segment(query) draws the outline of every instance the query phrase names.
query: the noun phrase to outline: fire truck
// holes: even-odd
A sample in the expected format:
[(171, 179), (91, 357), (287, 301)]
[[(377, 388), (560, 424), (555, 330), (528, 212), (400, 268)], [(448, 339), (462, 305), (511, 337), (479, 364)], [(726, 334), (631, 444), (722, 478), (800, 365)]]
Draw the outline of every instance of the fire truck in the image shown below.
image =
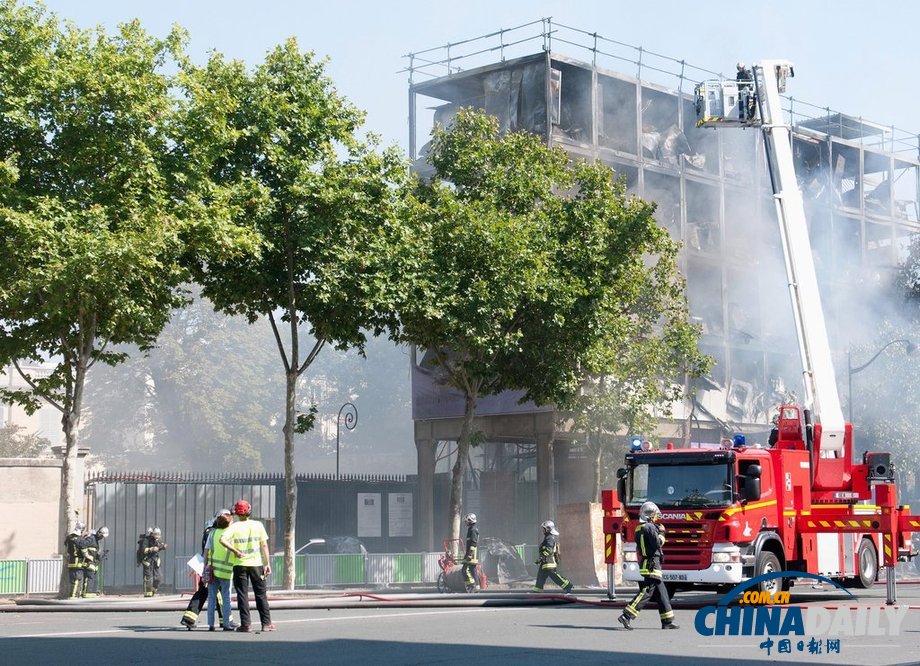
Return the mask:
[[(797, 184), (791, 148), (791, 126), (785, 122), (780, 97), (794, 72), (791, 62), (767, 60), (753, 65), (751, 81), (709, 80), (696, 87), (697, 126), (758, 128), (762, 131), (781, 238), (804, 379), (804, 404), (780, 406), (768, 446), (747, 446), (740, 436), (729, 446), (630, 451), (618, 473), (617, 492), (603, 492), (604, 526), (608, 564), (616, 564), (616, 538), (622, 538), (623, 561), (619, 563), (626, 581), (641, 581), (634, 540), (640, 504), (649, 500), (658, 504), (668, 538), (664, 550), (663, 577), (671, 592), (684, 588), (724, 589), (759, 575), (782, 571), (815, 573), (850, 585), (868, 587), (876, 581), (881, 561), (886, 568), (888, 603), (895, 603), (895, 562), (914, 556), (909, 531), (920, 528), (920, 518), (898, 503), (894, 466), (887, 452), (867, 452), (858, 464), (853, 461), (852, 426), (843, 418), (815, 271), (802, 198)], [(781, 577), (759, 583), (760, 591), (772, 593), (789, 588), (791, 578)]]

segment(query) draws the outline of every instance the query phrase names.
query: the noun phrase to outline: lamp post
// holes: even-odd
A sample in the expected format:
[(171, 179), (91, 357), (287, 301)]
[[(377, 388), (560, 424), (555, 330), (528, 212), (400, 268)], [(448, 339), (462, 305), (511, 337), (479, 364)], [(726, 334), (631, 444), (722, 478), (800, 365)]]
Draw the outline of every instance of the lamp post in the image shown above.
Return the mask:
[(343, 411), (350, 407), (350, 410), (345, 413), (345, 425), (348, 430), (352, 430), (356, 427), (358, 416), (357, 408), (351, 402), (347, 402), (341, 406), (338, 413), (336, 423), (336, 479), (340, 479), (339, 468), (340, 437), (339, 433), (342, 415)]
[(852, 375), (860, 372), (865, 369), (875, 361), (886, 349), (895, 344), (903, 344), (908, 355), (912, 354), (920, 348), (916, 343), (906, 339), (898, 339), (888, 342), (883, 346), (865, 363), (854, 368), (851, 361), (851, 353), (849, 348), (847, 352), (848, 372), (848, 420), (852, 425), (853, 417), (852, 386)]

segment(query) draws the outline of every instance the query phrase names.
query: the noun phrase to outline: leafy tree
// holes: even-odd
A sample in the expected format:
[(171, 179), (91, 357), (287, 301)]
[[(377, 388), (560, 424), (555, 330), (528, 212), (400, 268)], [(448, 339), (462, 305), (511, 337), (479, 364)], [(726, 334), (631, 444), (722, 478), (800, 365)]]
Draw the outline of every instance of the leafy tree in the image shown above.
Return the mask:
[(376, 152), (373, 140), (361, 142), (356, 135), (365, 115), (339, 95), (324, 72), (324, 63), (301, 51), (293, 39), (269, 52), (264, 63), (249, 74), (237, 63), (226, 63), (218, 54), (212, 57), (200, 80), (212, 84), (211, 95), (228, 99), (223, 116), (212, 121), (230, 128), (224, 151), (215, 163), (212, 175), (235, 205), (232, 221), (260, 238), (259, 251), (237, 259), (193, 262), (195, 275), (205, 294), (222, 312), (245, 315), (251, 323), (267, 318), (274, 336), (286, 379), (283, 423), (286, 496), (284, 586), (290, 590), (294, 582), (294, 532), (296, 521), (296, 487), (294, 465), (294, 436), (312, 428), (316, 407), (298, 411), (297, 382), (326, 345), (364, 349), (365, 330), (378, 328), (389, 288), (382, 269), (390, 263), (389, 238), (397, 238), (396, 214), (402, 202), (394, 187), (407, 179), (406, 165), (395, 151)]
[[(522, 133), (499, 134), (495, 118), (464, 109), (447, 129), (436, 127), (428, 158), (435, 170), (435, 179), (418, 187), (415, 235), (417, 260), (403, 270), (413, 287), (398, 304), (401, 327), (397, 339), (428, 349), (448, 385), (464, 395), (465, 411), (452, 478), (449, 511), (451, 537), (459, 536), (463, 468), (474, 436), (475, 405), (479, 397), (510, 389), (525, 390), (525, 399), (560, 405), (574, 401), (588, 374), (619, 376), (632, 367), (650, 373), (655, 362), (662, 362), (679, 333), (668, 326), (636, 333), (630, 328), (680, 313), (681, 284), (674, 263), (675, 247), (665, 232), (654, 223), (652, 205), (626, 195), (624, 186), (607, 166), (572, 163), (561, 149), (549, 149), (536, 137)], [(647, 340), (643, 349), (631, 349), (630, 341)], [(631, 356), (623, 360), (615, 352), (626, 350)]]
[(48, 377), (23, 376), (29, 390), (2, 390), (2, 396), (35, 411), (41, 396), (61, 412), (66, 448), (62, 477), (63, 512), (72, 527), (75, 463), (87, 372), (97, 362), (111, 365), (124, 361), (124, 353), (111, 350), (113, 345), (134, 344), (144, 350), (152, 343), (182, 299), (177, 289), (185, 277), (178, 260), (186, 250), (182, 238), (185, 222), (194, 215), (197, 227), (207, 228), (209, 220), (201, 216), (198, 166), (208, 147), (207, 134), (199, 131), (192, 143), (183, 139), (189, 115), (182, 89), (184, 34), (176, 28), (164, 39), (151, 38), (136, 21), (123, 25), (112, 35), (60, 24), (40, 8), (18, 8), (13, 0), (0, 0), (0, 30), (5, 58), (0, 59), (0, 160), (4, 165), (0, 179), (0, 341), (0, 364), (49, 360), (56, 365)]
[(50, 446), (50, 441), (36, 433), (24, 434), (24, 427), (13, 424), (7, 424), (0, 427), (0, 458), (28, 458), (38, 456), (42, 450)]
[(215, 312), (209, 300), (196, 298), (185, 308), (176, 311), (150, 351), (144, 355), (135, 355), (117, 368), (102, 368), (87, 386), (87, 399), (93, 404), (84, 435), (96, 455), (121, 465), (204, 471), (257, 471), (265, 468), (263, 453), (267, 445), (281, 441), (273, 427), (280, 395), (280, 382), (273, 382), (269, 369), (275, 360), (267, 333), (249, 326), (243, 317), (231, 317)]

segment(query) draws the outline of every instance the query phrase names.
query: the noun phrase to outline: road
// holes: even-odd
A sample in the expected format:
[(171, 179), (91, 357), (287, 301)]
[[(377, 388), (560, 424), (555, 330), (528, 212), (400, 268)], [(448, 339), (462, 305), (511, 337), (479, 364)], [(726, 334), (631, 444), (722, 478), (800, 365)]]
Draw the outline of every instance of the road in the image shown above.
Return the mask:
[[(640, 663), (644, 666), (659, 664), (731, 664), (771, 660), (784, 664), (908, 664), (920, 661), (920, 585), (900, 585), (898, 602), (908, 608), (897, 636), (841, 636), (838, 654), (799, 652), (793, 639), (791, 653), (779, 654), (775, 644), (769, 656), (760, 646), (763, 636), (701, 636), (693, 625), (698, 607), (716, 602), (712, 595), (680, 594), (676, 617), (680, 631), (661, 632), (654, 607), (645, 610), (629, 633), (614, 622), (623, 604), (605, 605), (600, 594), (582, 593), (575, 600), (536, 606), (409, 607), (396, 593), (367, 607), (335, 608), (291, 608), (279, 598), (272, 616), (278, 631), (246, 634), (203, 630), (187, 631), (178, 624), (184, 600), (162, 600), (158, 611), (82, 611), (24, 612), (19, 610), (0, 613), (0, 664), (74, 664), (129, 663), (165, 665), (212, 661), (261, 664), (468, 664), (472, 663), (547, 664)], [(805, 608), (881, 608), (884, 604), (884, 586), (878, 585), (854, 601), (841, 592), (807, 590), (795, 595)], [(463, 602), (462, 595), (428, 595), (435, 604)], [(509, 602), (494, 594), (497, 604)]]

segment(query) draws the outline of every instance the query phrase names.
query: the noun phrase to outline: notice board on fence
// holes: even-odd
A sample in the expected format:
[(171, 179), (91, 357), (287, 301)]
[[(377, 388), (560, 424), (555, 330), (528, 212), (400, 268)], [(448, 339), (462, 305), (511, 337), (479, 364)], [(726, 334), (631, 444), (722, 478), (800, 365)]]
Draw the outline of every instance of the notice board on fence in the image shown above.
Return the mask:
[(357, 537), (381, 537), (381, 493), (357, 493)]
[(388, 493), (388, 536), (393, 537), (409, 537), (413, 536), (413, 498), (411, 493)]

